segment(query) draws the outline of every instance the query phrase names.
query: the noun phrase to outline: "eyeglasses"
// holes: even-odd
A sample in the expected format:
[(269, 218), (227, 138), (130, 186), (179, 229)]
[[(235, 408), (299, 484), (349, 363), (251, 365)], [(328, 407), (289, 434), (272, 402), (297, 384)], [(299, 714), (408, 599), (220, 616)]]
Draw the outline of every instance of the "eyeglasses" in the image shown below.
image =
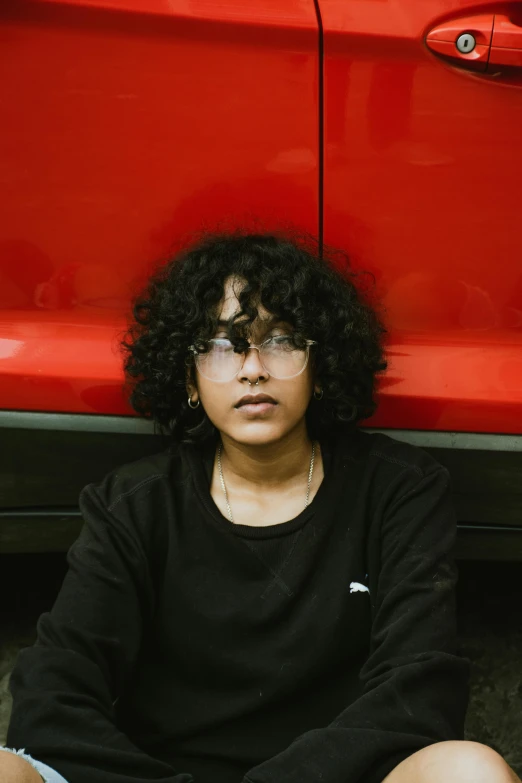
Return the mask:
[(215, 338), (206, 342), (206, 350), (200, 351), (193, 345), (188, 348), (194, 355), (197, 369), (206, 379), (218, 382), (228, 382), (238, 375), (244, 363), (247, 352), (251, 349), (258, 350), (261, 363), (267, 373), (277, 379), (289, 379), (300, 375), (305, 369), (308, 363), (310, 346), (318, 343), (313, 340), (305, 340), (305, 348), (298, 347), (292, 337), (285, 335), (279, 335), (267, 339), (260, 345), (250, 344), (246, 350), (238, 351), (230, 340), (222, 338)]

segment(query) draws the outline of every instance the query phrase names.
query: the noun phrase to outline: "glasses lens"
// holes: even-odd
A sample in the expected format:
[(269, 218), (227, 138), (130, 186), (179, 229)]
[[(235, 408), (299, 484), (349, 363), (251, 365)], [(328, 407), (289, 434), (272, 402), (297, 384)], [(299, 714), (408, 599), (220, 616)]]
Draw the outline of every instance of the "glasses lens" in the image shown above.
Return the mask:
[(292, 377), (297, 375), (304, 369), (307, 359), (307, 349), (298, 348), (291, 337), (283, 336), (271, 338), (264, 343), (260, 351), (261, 360), (267, 371), (276, 378), (282, 379)]
[(215, 339), (208, 342), (208, 350), (202, 353), (196, 354), (196, 365), (199, 372), (205, 377), (211, 380), (220, 381), (231, 380), (240, 370), (243, 359), (242, 354), (235, 352), (233, 344), (229, 340), (223, 339)]
[[(297, 347), (291, 337), (277, 336), (264, 342), (260, 349), (260, 358), (263, 365), (269, 374), (278, 379), (290, 378), (299, 375), (306, 367), (308, 351)], [(244, 360), (244, 353), (234, 352), (234, 345), (227, 339), (213, 339), (208, 342), (208, 350), (202, 353), (198, 353), (195, 360), (198, 371), (209, 380), (220, 381), (232, 380), (239, 372)]]

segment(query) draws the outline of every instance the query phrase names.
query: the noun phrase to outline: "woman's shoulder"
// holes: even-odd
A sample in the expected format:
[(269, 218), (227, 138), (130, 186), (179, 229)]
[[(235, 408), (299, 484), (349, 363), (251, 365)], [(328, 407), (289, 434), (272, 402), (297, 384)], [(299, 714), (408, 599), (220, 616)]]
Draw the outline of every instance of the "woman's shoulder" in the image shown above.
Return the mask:
[(339, 462), (348, 463), (352, 461), (365, 464), (367, 470), (384, 474), (407, 473), (420, 479), (434, 471), (446, 471), (445, 467), (430, 453), (420, 447), (393, 435), (393, 429), (389, 434), (379, 431), (358, 428), (337, 438), (336, 451)]
[(167, 447), (134, 460), (121, 464), (105, 474), (101, 480), (92, 483), (83, 489), (82, 493), (94, 492), (99, 496), (106, 507), (111, 510), (115, 508), (124, 501), (131, 502), (133, 498), (139, 497), (144, 494), (150, 494), (154, 487), (160, 488), (167, 486), (171, 489), (175, 484), (184, 481), (184, 453), (183, 446), (177, 443), (171, 443)]

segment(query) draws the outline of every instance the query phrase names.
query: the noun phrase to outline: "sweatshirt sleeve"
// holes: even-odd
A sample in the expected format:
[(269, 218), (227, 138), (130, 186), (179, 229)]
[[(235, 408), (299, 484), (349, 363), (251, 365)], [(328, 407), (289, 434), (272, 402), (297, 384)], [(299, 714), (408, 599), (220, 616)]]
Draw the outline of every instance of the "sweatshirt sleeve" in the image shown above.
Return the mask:
[(68, 571), (52, 610), (41, 615), (37, 624), (37, 638), (34, 646), (21, 650), (10, 678), (13, 705), (7, 738), (7, 746), (25, 750), (35, 758), (53, 767), (71, 783), (192, 783), (192, 776), (175, 772), (169, 765), (154, 759), (133, 744), (116, 726), (114, 705), (133, 669), (154, 597), (143, 538), (132, 523), (132, 514), (125, 514), (125, 524), (101, 497), (96, 486), (91, 484), (80, 493), (80, 507), (84, 522), (80, 535), (67, 554)]
[(379, 554), (369, 563), (372, 609), (373, 614), (370, 653), (360, 672), (363, 693), (328, 726), (305, 732), (281, 753), (250, 770), (244, 778), (247, 783), (346, 783), (381, 783), (396, 765), (416, 751), (436, 742), (463, 738), (464, 722), (468, 699), (469, 661), (456, 654), (455, 588), (457, 576), (454, 554), (456, 523), (451, 499), (449, 476), (445, 468), (439, 466), (425, 473), (414, 473), (410, 467), (401, 473), (380, 514), (380, 524), (371, 527), (370, 536), (379, 536), (380, 546), (372, 548)]

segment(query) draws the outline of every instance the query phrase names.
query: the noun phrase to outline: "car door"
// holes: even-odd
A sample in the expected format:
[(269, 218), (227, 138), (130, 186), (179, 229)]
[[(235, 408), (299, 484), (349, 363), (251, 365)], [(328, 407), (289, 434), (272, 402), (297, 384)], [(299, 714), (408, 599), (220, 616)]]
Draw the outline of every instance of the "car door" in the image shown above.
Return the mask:
[(465, 558), (522, 560), (522, 245), (521, 216), (522, 150), (522, 3), (481, 3), (459, 0), (318, 0), (323, 36), (322, 103), (324, 242), (348, 250), (355, 268), (371, 271), (388, 329), (388, 371), (381, 380), (377, 413), (363, 424), (426, 449), (449, 470), (459, 526), (458, 555)]
[(520, 434), (522, 418), (522, 234), (520, 222), (522, 194), (522, 3), (478, 3), (460, 0), (319, 0), (324, 47), (324, 241), (348, 249), (355, 265), (373, 272), (390, 327), (389, 372), (382, 385), (379, 411), (369, 423), (377, 427), (438, 431)]
[(318, 233), (318, 26), (313, 0), (258, 0), (209, 3), (205, 0), (31, 0), (5, 0), (0, 9), (2, 40), (0, 94), (5, 120), (0, 124), (2, 179), (0, 222), (0, 410), (13, 410), (108, 414), (130, 412), (121, 395), (121, 367), (113, 348), (114, 335), (124, 323), (131, 297), (153, 266), (199, 230), (249, 225), (262, 229), (291, 224)]
[(80, 489), (118, 465), (159, 448), (146, 421), (136, 421), (122, 391), (122, 361), (116, 347), (129, 314), (131, 300), (154, 266), (205, 228), (223, 230), (241, 225), (260, 231), (294, 226), (317, 235), (319, 216), (319, 35), (314, 0), (229, 0), (219, 3), (197, 0), (4, 0), (0, 5), (0, 175), (0, 551), (55, 549), (69, 545), (78, 531), (77, 499)]

